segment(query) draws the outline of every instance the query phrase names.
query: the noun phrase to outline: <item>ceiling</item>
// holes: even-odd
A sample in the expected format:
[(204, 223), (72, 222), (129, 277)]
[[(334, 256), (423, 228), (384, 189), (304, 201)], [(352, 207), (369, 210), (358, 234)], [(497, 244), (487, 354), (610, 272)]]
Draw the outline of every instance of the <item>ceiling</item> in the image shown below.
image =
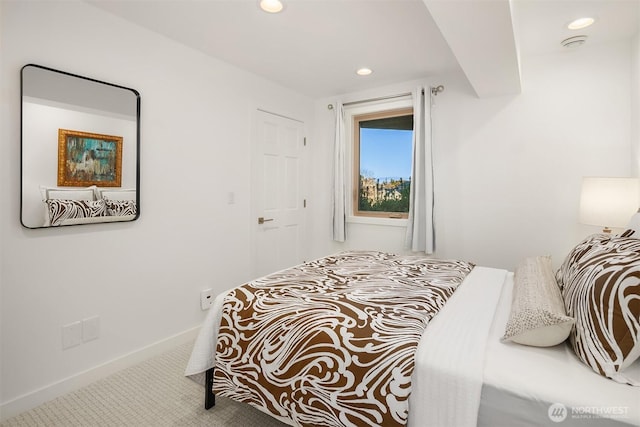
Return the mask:
[[(520, 92), (519, 56), (561, 51), (560, 41), (572, 35), (585, 34), (589, 36), (587, 43), (602, 43), (631, 37), (637, 32), (640, 18), (640, 0), (283, 0), (285, 7), (280, 14), (268, 14), (259, 9), (257, 0), (85, 0), (90, 4), (214, 57), (314, 98), (347, 93), (430, 76), (462, 69), (479, 97)], [(565, 28), (569, 21), (586, 15), (596, 18), (595, 25), (575, 33)], [(354, 74), (359, 67), (373, 68), (373, 74), (363, 77)]]

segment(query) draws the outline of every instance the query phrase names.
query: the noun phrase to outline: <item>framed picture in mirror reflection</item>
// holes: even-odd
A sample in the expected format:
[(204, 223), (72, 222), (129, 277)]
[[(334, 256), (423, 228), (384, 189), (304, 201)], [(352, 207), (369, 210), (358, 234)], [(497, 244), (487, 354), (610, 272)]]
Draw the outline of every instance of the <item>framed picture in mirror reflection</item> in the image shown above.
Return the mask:
[(58, 186), (89, 186), (94, 185), (104, 187), (120, 187), (122, 172), (122, 151), (123, 137), (117, 136), (100, 134), (66, 129), (58, 129), (58, 177), (57, 182)]

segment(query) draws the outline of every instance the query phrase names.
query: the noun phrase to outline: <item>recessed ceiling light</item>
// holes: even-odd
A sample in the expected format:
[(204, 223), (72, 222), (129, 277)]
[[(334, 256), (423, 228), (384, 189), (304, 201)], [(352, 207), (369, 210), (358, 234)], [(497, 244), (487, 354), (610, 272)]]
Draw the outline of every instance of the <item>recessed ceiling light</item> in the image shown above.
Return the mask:
[(372, 70), (368, 68), (361, 68), (357, 70), (356, 73), (357, 74), (361, 76), (366, 76), (371, 74), (372, 72)]
[(593, 18), (589, 17), (583, 17), (585, 18), (580, 18), (575, 20), (568, 24), (568, 29), (573, 30), (582, 29), (587, 27), (593, 24), (595, 21)]
[(283, 10), (283, 3), (279, 0), (261, 0), (259, 4), (260, 4), (261, 9), (269, 13), (277, 13)]

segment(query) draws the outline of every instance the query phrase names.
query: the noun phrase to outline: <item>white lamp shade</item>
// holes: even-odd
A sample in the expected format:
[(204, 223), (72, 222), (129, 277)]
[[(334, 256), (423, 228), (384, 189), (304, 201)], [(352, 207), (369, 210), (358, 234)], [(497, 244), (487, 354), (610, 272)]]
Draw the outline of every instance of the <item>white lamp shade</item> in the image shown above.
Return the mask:
[(635, 178), (591, 177), (583, 177), (580, 205), (580, 222), (589, 225), (596, 225), (606, 227), (623, 227), (627, 225), (633, 214), (637, 212), (640, 204), (640, 187), (639, 180)]

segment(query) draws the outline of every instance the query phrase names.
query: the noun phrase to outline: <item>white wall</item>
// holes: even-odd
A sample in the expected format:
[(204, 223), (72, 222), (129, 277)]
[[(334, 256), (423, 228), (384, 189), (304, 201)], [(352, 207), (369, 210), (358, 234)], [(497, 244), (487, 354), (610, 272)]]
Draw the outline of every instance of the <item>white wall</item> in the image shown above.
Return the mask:
[[(204, 315), (199, 306), (199, 290), (211, 287), (217, 292), (249, 279), (249, 143), (252, 113), (258, 107), (311, 123), (314, 108), (311, 100), (135, 26), (80, 1), (4, 1), (0, 3), (1, 77), (0, 178), (0, 265), (1, 301), (0, 402), (5, 418), (49, 395), (40, 389), (63, 390), (59, 383), (92, 368), (199, 326)], [(30, 62), (137, 89), (141, 94), (141, 218), (136, 222), (68, 227), (64, 229), (26, 230), (19, 223), (20, 153), (20, 68)], [(63, 351), (61, 344), (61, 325), (96, 315), (100, 316), (100, 339)], [(235, 204), (226, 204), (229, 191), (235, 193)]]
[[(523, 93), (518, 96), (478, 99), (462, 74), (429, 79), (435, 84), (443, 84), (446, 90), (437, 96), (433, 112), (436, 203), (437, 257), (465, 259), (483, 265), (513, 270), (521, 258), (532, 255), (551, 255), (556, 266), (561, 263), (568, 250), (585, 236), (599, 229), (578, 224), (578, 208), (581, 179), (585, 175), (629, 176), (632, 167), (629, 157), (631, 146), (630, 89), (631, 85), (630, 42), (585, 46), (579, 49), (556, 54), (522, 58)], [(318, 254), (346, 247), (404, 251), (404, 229), (348, 224), (346, 244), (321, 241), (314, 248)], [(331, 161), (332, 133), (326, 129), (334, 119), (325, 106), (334, 99), (323, 99), (316, 103), (316, 140), (314, 158), (323, 159), (314, 172), (319, 178), (314, 193), (331, 184)], [(330, 234), (331, 220), (327, 217), (331, 211), (331, 195), (325, 195), (313, 218), (323, 230), (315, 233), (317, 239)], [(392, 88), (381, 88), (377, 95), (392, 93)], [(376, 93), (357, 94), (366, 99)], [(399, 84), (396, 94), (405, 89)]]
[[(3, 154), (0, 158), (0, 195), (5, 195), (4, 189), (9, 181), (8, 165), (10, 156)], [(1, 242), (0, 245), (0, 310), (3, 306), (3, 294), (5, 255), (5, 247)], [(8, 102), (3, 102), (4, 95), (0, 96), (0, 123), (4, 129), (5, 123), (4, 118), (8, 116)], [(4, 225), (7, 219), (5, 213), (5, 209), (0, 209), (0, 241), (4, 242), (6, 238), (5, 231), (6, 227)], [(2, 316), (0, 313), (0, 377), (2, 372), (3, 360), (3, 324)], [(2, 27), (4, 20), (4, 11), (0, 2), (0, 53), (3, 45), (2, 31)], [(0, 82), (4, 80), (4, 55), (0, 55)], [(4, 419), (4, 412), (0, 404), (0, 420)], [(0, 90), (4, 93), (4, 86), (0, 83)], [(3, 133), (1, 133), (2, 137), (7, 136)], [(2, 386), (0, 383), (0, 396)], [(0, 397), (0, 402), (3, 400)]]
[[(640, 176), (640, 29), (633, 40), (631, 49), (632, 59), (632, 71), (631, 75), (632, 79), (632, 88), (631, 93), (632, 99), (631, 110), (632, 118), (631, 122), (632, 126), (632, 147), (633, 151), (631, 157), (634, 162), (633, 167), (633, 176)], [(639, 9), (639, 23), (640, 21), (640, 7)]]

